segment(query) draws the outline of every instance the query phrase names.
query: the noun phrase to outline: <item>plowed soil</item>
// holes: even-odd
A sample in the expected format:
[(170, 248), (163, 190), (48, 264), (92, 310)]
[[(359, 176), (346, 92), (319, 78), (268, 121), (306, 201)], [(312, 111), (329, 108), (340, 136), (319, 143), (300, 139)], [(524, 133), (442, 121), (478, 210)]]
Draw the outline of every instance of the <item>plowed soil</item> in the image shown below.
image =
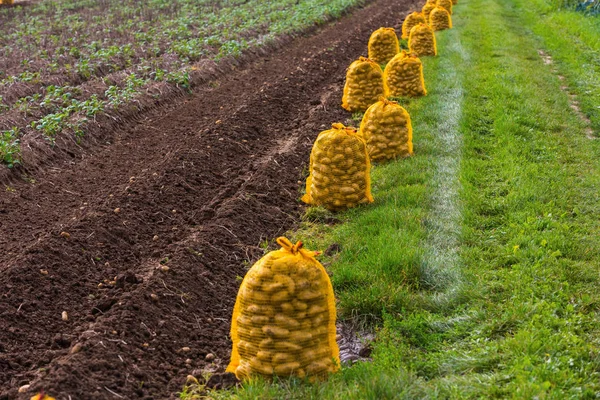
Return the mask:
[[(194, 94), (152, 111), (109, 134), (110, 143), (96, 147), (92, 156), (59, 162), (22, 180), (13, 180), (0, 194), (0, 399), (28, 398), (41, 389), (60, 399), (173, 399), (191, 371), (204, 368), (224, 369), (230, 356), (229, 321), (239, 283), (247, 268), (263, 254), (262, 244), (293, 227), (304, 207), (297, 201), (311, 147), (319, 131), (350, 117), (340, 106), (345, 70), (352, 60), (366, 54), (368, 35), (381, 26), (399, 27), (405, 15), (419, 6), (415, 1), (379, 0), (307, 36), (294, 39), (282, 49), (221, 77), (216, 84), (195, 89)], [(17, 394), (19, 386), (30, 384), (28, 392)]]

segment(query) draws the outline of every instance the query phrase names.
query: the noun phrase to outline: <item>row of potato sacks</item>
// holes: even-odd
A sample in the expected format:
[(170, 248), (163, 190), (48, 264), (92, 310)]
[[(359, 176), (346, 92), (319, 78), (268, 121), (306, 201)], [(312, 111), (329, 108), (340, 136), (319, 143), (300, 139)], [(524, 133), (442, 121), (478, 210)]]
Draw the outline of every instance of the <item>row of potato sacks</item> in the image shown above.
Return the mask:
[[(242, 281), (234, 307), (230, 334), (233, 343), (231, 359), (226, 371), (234, 373), (238, 379), (245, 380), (257, 375), (268, 377), (275, 375), (282, 377), (294, 376), (311, 380), (322, 378), (340, 369), (339, 349), (336, 340), (336, 305), (331, 281), (324, 268), (314, 257), (319, 254), (303, 249), (301, 241), (294, 245), (287, 238), (281, 237), (276, 240), (281, 249), (269, 253), (254, 264)], [(310, 175), (307, 180), (306, 194), (302, 200), (308, 203), (321, 205), (331, 210), (338, 210), (373, 202), (370, 190), (370, 154), (375, 159), (388, 159), (412, 154), (412, 129), (409, 114), (396, 103), (383, 98), (368, 109), (362, 121), (360, 134), (354, 129), (335, 122), (331, 129), (320, 133), (312, 149), (310, 160)]]
[[(437, 54), (434, 32), (425, 24), (418, 24), (411, 29), (410, 51), (394, 52), (398, 41), (393, 28), (382, 28), (373, 33), (370, 39), (387, 36), (386, 41), (378, 44), (377, 40), (369, 40), (369, 55), (377, 60), (361, 57), (350, 65), (347, 71), (345, 84), (342, 98), (342, 107), (351, 112), (363, 112), (382, 97), (394, 96), (399, 97), (416, 97), (426, 95), (422, 63), (418, 55), (433, 55)], [(379, 64), (382, 60), (386, 64), (385, 71), (381, 69)], [(396, 42), (390, 45), (390, 37)]]
[[(312, 380), (323, 377), (340, 369), (339, 349), (336, 340), (336, 312), (333, 288), (324, 267), (314, 258), (318, 253), (303, 249), (300, 242), (294, 245), (288, 239), (281, 237), (276, 240), (281, 249), (269, 253), (254, 264), (245, 277), (239, 290), (232, 318), (231, 337), (233, 344), (231, 361), (226, 371), (235, 373), (239, 379), (247, 379), (255, 375), (307, 377)], [(426, 94), (421, 63), (417, 55), (399, 51), (398, 41), (393, 29), (382, 29), (369, 41), (369, 53), (374, 52), (375, 61), (361, 57), (348, 70), (344, 96), (344, 108), (351, 110), (366, 110), (359, 131), (339, 123), (333, 124), (331, 129), (321, 132), (314, 144), (310, 158), (310, 173), (306, 185), (306, 193), (302, 200), (309, 204), (320, 205), (333, 211), (373, 202), (370, 190), (370, 160), (383, 160), (412, 155), (413, 150), (411, 121), (408, 112), (395, 102), (387, 100), (386, 96), (420, 96)], [(429, 26), (419, 20), (408, 30), (413, 37), (413, 47), (421, 51), (420, 55), (435, 54), (435, 38)], [(382, 71), (378, 63), (387, 63), (386, 70)]]
[(417, 20), (421, 23), (427, 23), (435, 31), (443, 30), (452, 28), (452, 22), (451, 18), (453, 5), (457, 4), (457, 0), (428, 0), (420, 13), (414, 12), (408, 16), (405, 20), (410, 18), (411, 21)]
[[(401, 51), (394, 28), (380, 28), (371, 34), (368, 44), (368, 58), (361, 57), (352, 63), (348, 69), (342, 100), (342, 107), (350, 112), (364, 111), (382, 96), (402, 96), (413, 97), (426, 95), (422, 73), (422, 64), (418, 58), (424, 56), (437, 56), (437, 46), (434, 31), (452, 28), (451, 16), (452, 0), (430, 0), (424, 7), (424, 12), (413, 12), (406, 17), (402, 26), (402, 38), (408, 38), (409, 52)], [(427, 14), (425, 10), (428, 5), (434, 7)], [(385, 64), (386, 71), (381, 70), (380, 64)], [(404, 73), (400, 73), (399, 68), (405, 68)], [(415, 75), (410, 74), (409, 71), (415, 70)]]
[(310, 157), (309, 176), (306, 181), (306, 193), (301, 200), (310, 205), (321, 206), (331, 211), (338, 211), (373, 202), (370, 177), (371, 161), (380, 161), (409, 156), (413, 154), (412, 133), (412, 126), (409, 114), (403, 107), (382, 97), (379, 101), (370, 106), (365, 113), (358, 131), (354, 128), (345, 126), (340, 123), (334, 123), (331, 129), (321, 132), (314, 143)]

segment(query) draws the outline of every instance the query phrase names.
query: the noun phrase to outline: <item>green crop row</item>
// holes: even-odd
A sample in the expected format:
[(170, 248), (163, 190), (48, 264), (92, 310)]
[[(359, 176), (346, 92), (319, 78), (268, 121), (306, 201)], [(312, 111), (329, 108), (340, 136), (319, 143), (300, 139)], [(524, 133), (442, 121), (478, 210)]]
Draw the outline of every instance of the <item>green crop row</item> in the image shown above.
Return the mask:
[[(203, 59), (217, 60), (241, 55), (244, 50), (266, 44), (280, 35), (294, 33), (341, 15), (345, 10), (364, 0), (281, 0), (268, 2), (257, 0), (182, 0), (174, 2), (163, 0), (109, 0), (101, 2), (81, 0), (54, 1), (50, 0), (23, 7), (0, 9), (0, 117), (1, 149), (8, 148), (8, 130), (23, 135), (38, 132), (51, 141), (64, 130), (78, 134), (84, 134), (86, 119), (130, 101), (152, 82), (164, 82), (188, 90), (191, 86), (190, 73), (193, 63)], [(100, 80), (111, 83), (114, 74), (124, 74), (144, 83), (131, 87), (129, 80), (109, 86), (104, 93), (89, 93), (79, 87), (87, 81)], [(15, 127), (3, 120), (3, 113), (16, 113), (23, 116), (27, 124)], [(0, 160), (19, 160), (18, 144), (12, 141), (10, 158), (0, 149)], [(67, 99), (51, 99), (58, 91)]]

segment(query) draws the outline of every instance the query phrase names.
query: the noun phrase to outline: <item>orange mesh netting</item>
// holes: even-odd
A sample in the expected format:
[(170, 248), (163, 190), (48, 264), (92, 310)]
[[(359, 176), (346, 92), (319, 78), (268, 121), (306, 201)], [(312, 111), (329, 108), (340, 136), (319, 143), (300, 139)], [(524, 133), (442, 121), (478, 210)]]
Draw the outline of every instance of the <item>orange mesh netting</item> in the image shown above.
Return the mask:
[(436, 39), (432, 29), (428, 24), (419, 24), (411, 29), (408, 43), (409, 51), (418, 57), (427, 56), (433, 56), (437, 55)]
[(402, 52), (396, 56), (388, 63), (384, 72), (384, 81), (389, 90), (389, 95), (395, 97), (415, 97), (422, 96), (427, 94), (425, 87), (422, 64), (419, 58), (402, 50)]
[(343, 92), (342, 103), (342, 107), (350, 112), (364, 111), (372, 104), (378, 101), (379, 97), (383, 96), (387, 96), (387, 91), (384, 85), (382, 68), (376, 62), (367, 58), (361, 57), (352, 63), (349, 67), (346, 74), (346, 80)]
[(294, 245), (287, 238), (281, 237), (276, 240), (281, 249), (269, 253), (255, 263), (246, 275), (240, 287), (232, 316), (231, 337), (233, 344), (231, 359), (226, 371), (235, 373), (239, 379), (246, 379), (254, 375), (273, 376), (322, 377), (339, 369), (339, 350), (336, 341), (336, 313), (333, 289), (328, 275), (323, 267), (315, 258), (318, 253), (303, 249), (301, 241)]
[(450, 13), (448, 14), (452, 14), (453, 3), (452, 0), (437, 0), (436, 3), (437, 6), (445, 9)]
[(412, 134), (412, 126), (410, 117), (407, 111), (395, 102), (382, 99), (370, 107), (365, 114), (361, 123), (360, 132), (367, 145), (367, 149), (372, 160), (383, 160), (409, 156), (413, 153)]
[(415, 26), (420, 23), (427, 23), (425, 16), (422, 12), (413, 12), (406, 17), (403, 23), (402, 28), (402, 39), (408, 39), (411, 29)]
[(395, 56), (400, 50), (398, 38), (397, 37), (394, 28), (384, 28), (382, 27), (373, 32), (370, 37), (368, 44), (368, 57), (379, 64), (385, 64)]
[(319, 205), (333, 211), (349, 208), (362, 204), (373, 202), (370, 187), (370, 162), (364, 140), (358, 136), (355, 128), (346, 127), (342, 124), (338, 123), (332, 125), (332, 129), (321, 132), (314, 143), (310, 158), (310, 173), (306, 183), (306, 194), (301, 198), (306, 204)]
[(450, 14), (445, 8), (441, 7), (437, 7), (430, 13), (430, 25), (433, 31), (439, 31), (452, 28), (452, 23)]

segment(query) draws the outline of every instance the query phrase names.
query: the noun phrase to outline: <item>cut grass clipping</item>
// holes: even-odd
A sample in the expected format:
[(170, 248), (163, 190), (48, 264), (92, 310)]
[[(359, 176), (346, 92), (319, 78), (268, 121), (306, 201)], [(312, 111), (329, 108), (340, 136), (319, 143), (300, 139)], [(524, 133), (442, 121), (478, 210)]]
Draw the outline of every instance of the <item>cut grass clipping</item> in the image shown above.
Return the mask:
[(309, 384), (295, 379), (269, 383), (259, 379), (229, 391), (210, 392), (211, 398), (272, 399), (339, 398), (391, 399), (406, 398), (594, 398), (600, 391), (599, 327), (597, 323), (600, 256), (599, 188), (600, 182), (599, 143), (585, 138), (585, 125), (569, 107), (567, 94), (560, 90), (560, 81), (539, 58), (537, 39), (529, 32), (521, 15), (509, 4), (495, 0), (471, 0), (456, 6), (455, 29), (438, 33), (440, 57), (424, 59), (425, 74), (430, 94), (425, 98), (403, 102), (414, 122), (415, 156), (373, 168), (374, 204), (337, 215), (341, 223), (327, 226), (330, 214), (318, 209), (309, 209), (305, 222), (294, 238), (305, 240), (310, 248), (325, 248), (336, 242), (341, 250), (323, 260), (330, 269), (342, 319), (378, 328), (372, 363), (361, 363), (346, 367), (323, 384)]

